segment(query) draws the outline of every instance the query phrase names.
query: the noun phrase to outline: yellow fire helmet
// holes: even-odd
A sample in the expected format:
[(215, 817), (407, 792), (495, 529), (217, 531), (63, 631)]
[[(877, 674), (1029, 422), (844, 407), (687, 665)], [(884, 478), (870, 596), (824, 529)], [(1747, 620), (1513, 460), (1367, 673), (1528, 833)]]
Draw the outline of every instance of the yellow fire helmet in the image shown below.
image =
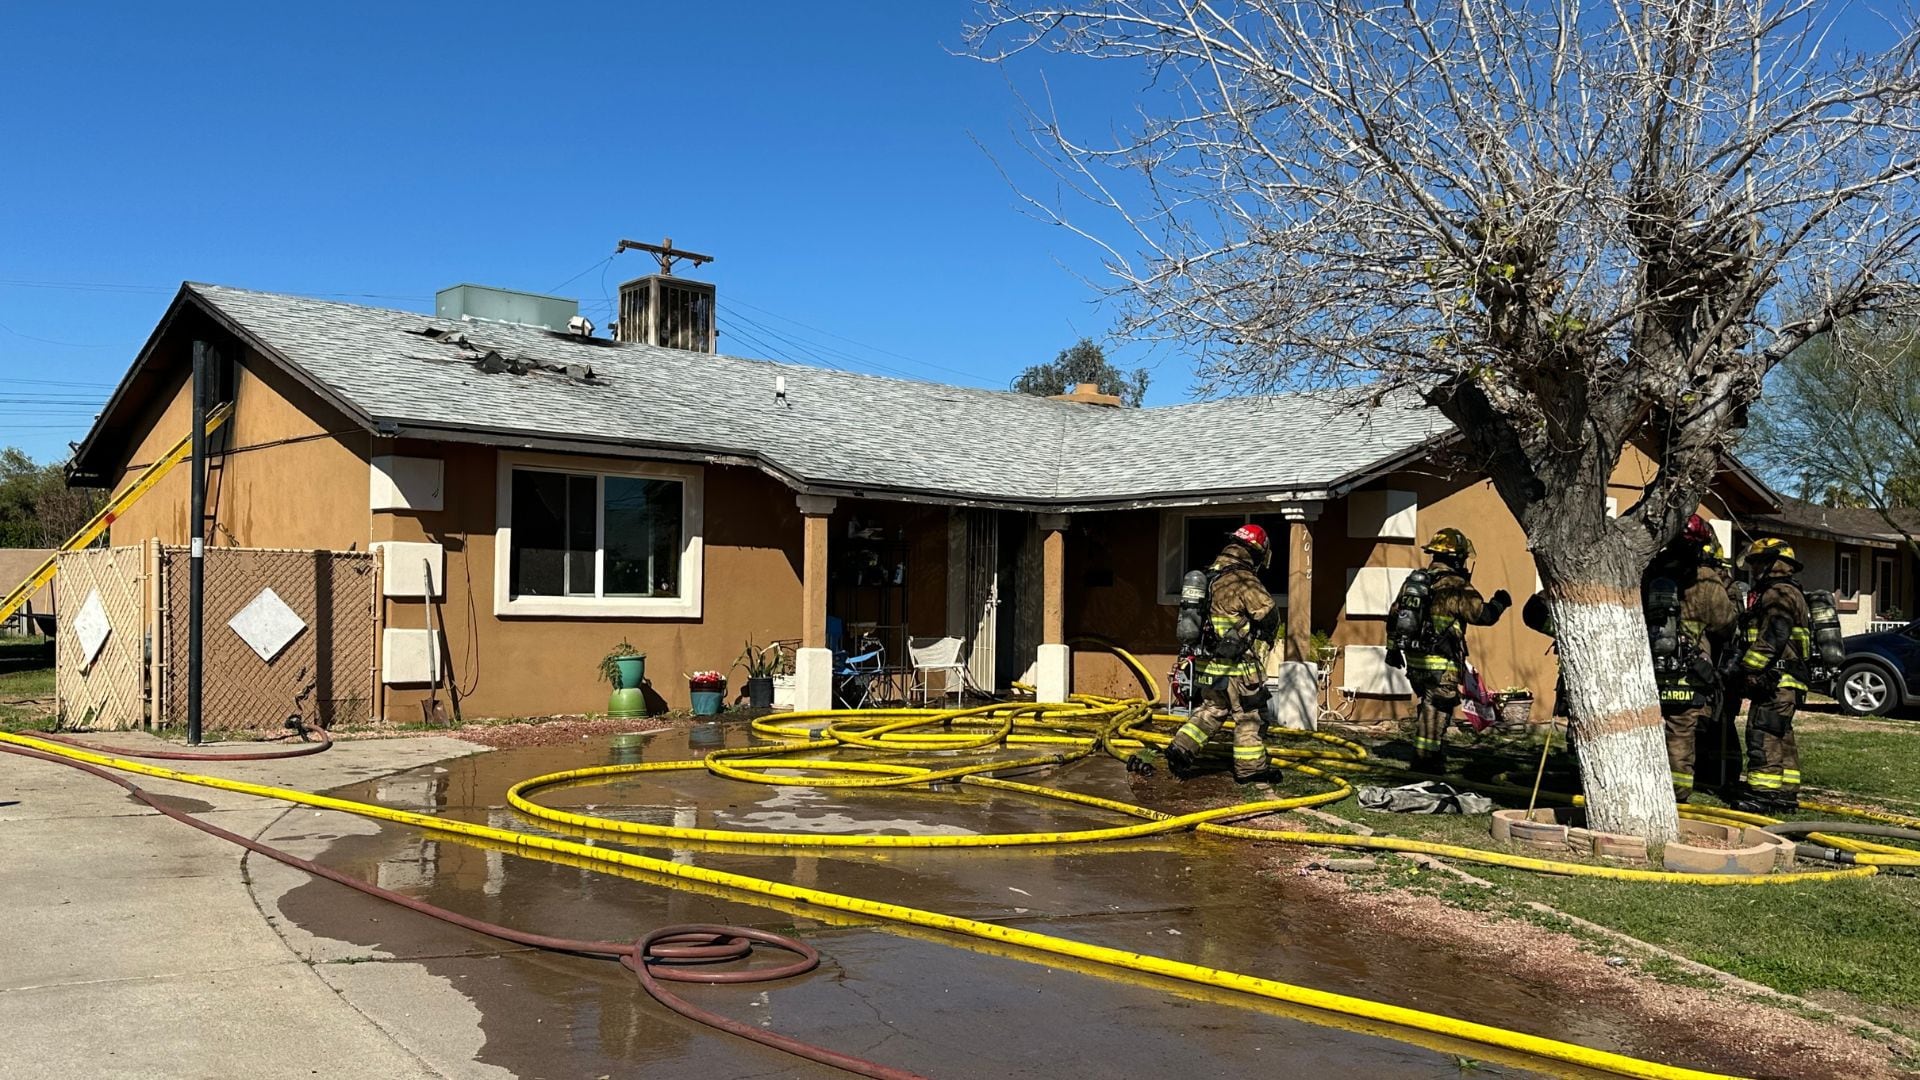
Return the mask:
[(1776, 537), (1764, 537), (1754, 541), (1748, 549), (1744, 557), (1745, 563), (1750, 569), (1775, 560), (1787, 563), (1793, 571), (1799, 571), (1804, 565), (1796, 556), (1793, 548), (1785, 541)]
[(1424, 552), (1435, 555), (1448, 556), (1463, 560), (1473, 558), (1475, 554), (1474, 546), (1464, 533), (1458, 529), (1449, 527), (1439, 530), (1423, 548)]
[(1702, 546), (1704, 554), (1710, 562), (1723, 566), (1728, 564), (1727, 554), (1716, 539), (1707, 539)]

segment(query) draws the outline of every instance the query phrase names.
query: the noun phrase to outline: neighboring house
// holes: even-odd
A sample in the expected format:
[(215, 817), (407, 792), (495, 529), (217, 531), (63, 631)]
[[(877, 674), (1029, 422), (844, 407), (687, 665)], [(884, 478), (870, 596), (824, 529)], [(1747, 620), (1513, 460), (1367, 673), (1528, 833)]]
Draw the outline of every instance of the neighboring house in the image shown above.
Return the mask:
[[(1834, 508), (1782, 497), (1778, 512), (1751, 516), (1740, 521), (1747, 540), (1772, 534), (1790, 540), (1805, 567), (1799, 577), (1807, 587), (1832, 590), (1845, 634), (1863, 633), (1883, 622), (1905, 622), (1913, 618), (1916, 560), (1903, 535), (1875, 510), (1864, 508)], [(1920, 511), (1895, 510), (1899, 523), (1915, 535), (1920, 535)]]
[[(1384, 612), (1427, 536), (1445, 525), (1463, 528), (1479, 546), (1475, 583), (1525, 598), (1538, 581), (1520, 528), (1489, 484), (1454, 460), (1455, 432), (1435, 410), (1400, 400), (1363, 412), (1311, 395), (1232, 399), (1154, 409), (1114, 409), (1092, 394), (1047, 399), (635, 344), (471, 317), (507, 294), (465, 289), (466, 308), (440, 317), (198, 284), (184, 286), (75, 457), (74, 482), (117, 487), (189, 428), (188, 369), (194, 341), (215, 349), (214, 394), (236, 410), (215, 441), (208, 511), (214, 545), (384, 551), (389, 581), (404, 581), (428, 561), (447, 670), (470, 716), (543, 714), (602, 708), (594, 663), (623, 636), (646, 654), (657, 705), (686, 705), (685, 671), (728, 667), (746, 640), (799, 639), (798, 703), (826, 706), (835, 664), (830, 626), (872, 630), (900, 663), (907, 635), (963, 637), (973, 678), (993, 688), (1031, 680), (1044, 701), (1079, 692), (1128, 693), (1134, 681), (1112, 657), (1074, 641), (1095, 634), (1136, 652), (1158, 676), (1172, 666), (1179, 576), (1213, 558), (1230, 528), (1256, 520), (1277, 540), (1269, 583), (1286, 605), (1286, 655), (1300, 657), (1318, 629), (1346, 650), (1333, 682), (1356, 691), (1372, 714), (1406, 713), (1405, 679), (1384, 666)], [(430, 645), (417, 595), (385, 597), (376, 614), (384, 636), (375, 714), (415, 715)], [(1545, 639), (1522, 627), (1517, 613), (1472, 637), (1475, 659), (1491, 684), (1552, 688), (1555, 662)], [(178, 470), (113, 524), (114, 545), (188, 537), (188, 469)], [(1775, 508), (1767, 489), (1735, 466), (1715, 486), (1720, 516)], [(1630, 447), (1613, 481), (1611, 503), (1630, 505), (1653, 465)]]
[[(0, 632), (51, 633), (50, 621), (54, 612), (53, 590), (51, 585), (43, 586), (27, 599), (21, 610), (0, 627)], [(51, 549), (25, 548), (0, 548), (0, 596), (24, 581), (54, 553)]]

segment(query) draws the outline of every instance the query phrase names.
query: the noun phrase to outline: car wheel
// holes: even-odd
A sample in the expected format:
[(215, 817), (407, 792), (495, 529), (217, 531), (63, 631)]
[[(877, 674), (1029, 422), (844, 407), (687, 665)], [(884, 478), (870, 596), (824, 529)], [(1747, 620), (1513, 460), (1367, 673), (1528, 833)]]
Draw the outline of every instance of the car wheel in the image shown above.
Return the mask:
[(1864, 663), (1847, 668), (1839, 679), (1835, 696), (1844, 710), (1854, 716), (1886, 715), (1893, 704), (1894, 692), (1893, 682), (1883, 669), (1874, 664)]

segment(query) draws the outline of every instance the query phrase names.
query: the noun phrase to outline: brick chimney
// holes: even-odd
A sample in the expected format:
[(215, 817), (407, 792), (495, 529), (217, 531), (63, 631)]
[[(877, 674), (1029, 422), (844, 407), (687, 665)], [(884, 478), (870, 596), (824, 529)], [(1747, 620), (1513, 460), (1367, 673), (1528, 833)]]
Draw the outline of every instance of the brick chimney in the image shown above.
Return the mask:
[(1100, 393), (1097, 383), (1076, 383), (1069, 393), (1050, 396), (1049, 400), (1064, 401), (1098, 406), (1118, 408), (1122, 405), (1121, 398), (1116, 395)]

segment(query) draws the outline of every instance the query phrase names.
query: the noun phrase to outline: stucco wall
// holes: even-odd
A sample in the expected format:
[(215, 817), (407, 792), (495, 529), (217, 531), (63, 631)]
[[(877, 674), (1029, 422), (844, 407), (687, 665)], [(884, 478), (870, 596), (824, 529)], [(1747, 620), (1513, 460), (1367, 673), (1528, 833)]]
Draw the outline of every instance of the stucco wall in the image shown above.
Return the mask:
[[(670, 618), (498, 617), (494, 612), (497, 453), (490, 447), (402, 443), (394, 452), (444, 461), (444, 502), (442, 511), (374, 514), (376, 539), (441, 541), (447, 549), (447, 593), (434, 615), (444, 625), (448, 649), (448, 681), (460, 691), (465, 717), (529, 716), (605, 711), (609, 688), (596, 675), (600, 657), (623, 637), (647, 656), (648, 698), (655, 708), (684, 708), (689, 704), (685, 673), (696, 669), (730, 669), (750, 635), (759, 643), (800, 635), (801, 522), (792, 493), (753, 470), (713, 465), (705, 468), (703, 610), (701, 619)], [(417, 718), (424, 689), (395, 687), (386, 692), (385, 716), (396, 721)], [(384, 617), (392, 628), (425, 628), (426, 612), (418, 600), (388, 599)], [(742, 674), (734, 672), (729, 692), (737, 691)], [(580, 467), (591, 468), (597, 459), (579, 458)]]
[[(249, 354), (237, 365), (233, 416), (210, 441), (209, 505), (215, 518), (211, 543), (226, 546), (314, 548), (366, 550), (371, 537), (367, 501), (369, 436), (326, 403), (274, 367)], [(109, 531), (113, 545), (135, 544), (156, 537), (169, 544), (184, 544), (190, 536), (190, 468), (178, 466), (114, 522)], [(139, 424), (145, 434), (134, 446), (114, 491), (118, 492), (191, 430), (190, 381), (182, 374), (143, 411)]]
[[(1330, 501), (1310, 528), (1314, 550), (1310, 627), (1330, 632), (1335, 645), (1384, 645), (1384, 618), (1350, 614), (1346, 610), (1349, 570), (1367, 567), (1409, 568), (1427, 565), (1419, 544), (1442, 527), (1462, 529), (1477, 545), (1472, 578), (1484, 596), (1506, 588), (1516, 605), (1496, 626), (1469, 630), (1469, 655), (1493, 690), (1522, 685), (1535, 691), (1538, 711), (1550, 710), (1558, 666), (1547, 638), (1523, 626), (1518, 608), (1535, 590), (1537, 573), (1522, 530), (1489, 481), (1419, 472), (1393, 474), (1361, 490), (1410, 491), (1418, 498), (1417, 540), (1348, 537), (1348, 499)], [(1157, 603), (1159, 511), (1130, 511), (1076, 516), (1067, 547), (1067, 620), (1069, 632), (1106, 635), (1138, 655), (1157, 679), (1163, 680), (1177, 653), (1172, 632), (1176, 609)], [(1131, 692), (1137, 683), (1120, 663), (1100, 651), (1076, 648), (1074, 679), (1077, 691), (1108, 694)], [(1622, 510), (1632, 504), (1654, 465), (1638, 448), (1628, 447), (1607, 491)], [(1410, 717), (1413, 704), (1407, 699), (1363, 698), (1356, 703), (1357, 718)], [(1334, 686), (1345, 682), (1344, 664), (1334, 671)], [(1102, 584), (1088, 584), (1090, 570)], [(1716, 516), (1711, 507), (1701, 507), (1706, 517)]]

